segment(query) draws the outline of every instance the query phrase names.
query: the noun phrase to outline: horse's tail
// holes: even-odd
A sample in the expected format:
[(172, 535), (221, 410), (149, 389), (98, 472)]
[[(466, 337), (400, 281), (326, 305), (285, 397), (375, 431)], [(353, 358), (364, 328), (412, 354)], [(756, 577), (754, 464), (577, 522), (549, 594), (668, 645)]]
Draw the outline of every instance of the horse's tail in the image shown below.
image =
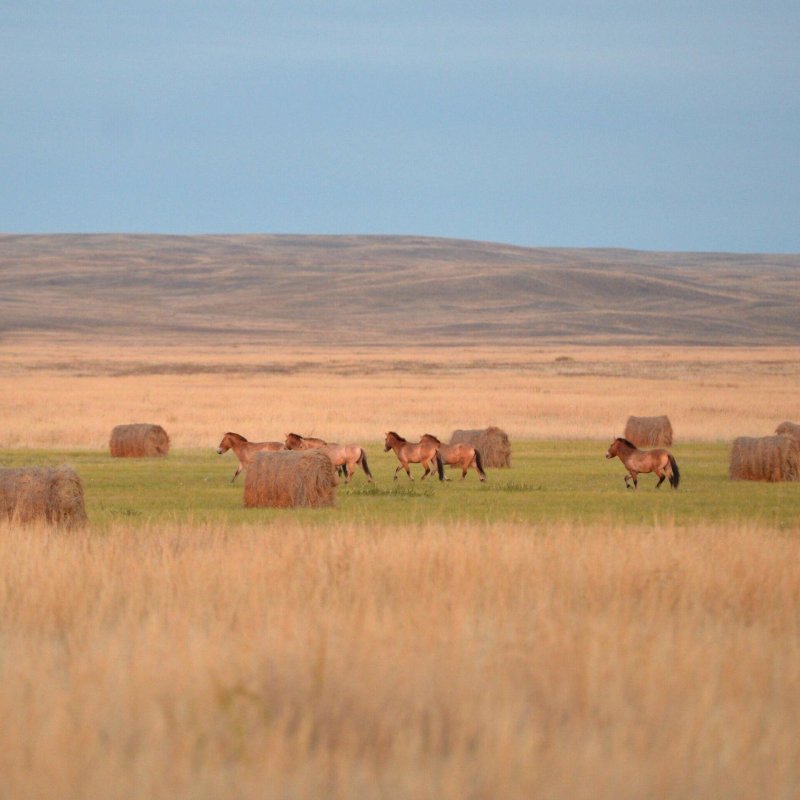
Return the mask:
[(477, 469), (482, 479), (485, 480), (487, 477), (482, 464), (482, 458), (479, 450), (477, 448), (473, 451), (475, 452), (475, 460)]
[(367, 456), (365, 451), (362, 447), (361, 454), (358, 460), (364, 472), (370, 480), (373, 480), (373, 477), (369, 468), (367, 460)]
[(444, 481), (444, 467), (440, 452), (439, 453), (438, 448), (435, 452), (435, 458), (437, 467), (437, 471), (438, 475), (440, 481)]
[(680, 479), (680, 472), (676, 461), (674, 457), (669, 453), (668, 456), (672, 472), (672, 474), (669, 479), (671, 485), (673, 489), (677, 489), (679, 485)]

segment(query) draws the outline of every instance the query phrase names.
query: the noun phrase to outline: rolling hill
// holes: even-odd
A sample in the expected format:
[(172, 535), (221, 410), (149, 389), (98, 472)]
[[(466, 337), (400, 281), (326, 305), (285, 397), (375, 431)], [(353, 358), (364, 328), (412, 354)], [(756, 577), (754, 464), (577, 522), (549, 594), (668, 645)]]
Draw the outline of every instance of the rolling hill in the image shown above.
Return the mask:
[(747, 345), (800, 344), (800, 255), (762, 255), (646, 252), (629, 250), (528, 248), (471, 241), (392, 236), (217, 235), (185, 236), (95, 234), (91, 235), (0, 235), (0, 341), (22, 333), (55, 332), (104, 340), (133, 337), (142, 341), (232, 341), (268, 344), (419, 345), (575, 343)]

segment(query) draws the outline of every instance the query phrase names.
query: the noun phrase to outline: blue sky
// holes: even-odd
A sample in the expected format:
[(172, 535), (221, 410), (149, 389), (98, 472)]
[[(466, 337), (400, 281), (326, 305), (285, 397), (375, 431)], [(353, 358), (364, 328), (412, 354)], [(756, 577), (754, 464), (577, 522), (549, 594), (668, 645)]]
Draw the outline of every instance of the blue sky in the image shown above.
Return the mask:
[(648, 249), (800, 252), (800, 4), (794, 2), (439, 2), (112, 2), (6, 0), (0, 7), (0, 230), (5, 232), (344, 233), (433, 235), (545, 246), (616, 246)]

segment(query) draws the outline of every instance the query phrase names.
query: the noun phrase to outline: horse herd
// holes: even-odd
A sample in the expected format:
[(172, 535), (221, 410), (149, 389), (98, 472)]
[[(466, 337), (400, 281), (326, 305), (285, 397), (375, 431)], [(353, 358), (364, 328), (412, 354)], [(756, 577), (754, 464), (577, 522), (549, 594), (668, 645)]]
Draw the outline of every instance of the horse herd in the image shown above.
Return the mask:
[[(394, 451), (399, 463), (395, 471), (394, 481), (401, 469), (414, 481), (409, 465), (419, 463), (424, 467), (423, 480), (432, 474), (434, 465), (440, 481), (444, 479), (444, 466), (461, 467), (463, 480), (472, 466), (482, 482), (486, 480), (480, 451), (468, 443), (445, 444), (431, 434), (424, 434), (418, 442), (410, 442), (394, 431), (385, 433), (384, 452)], [(248, 466), (259, 452), (319, 448), (324, 450), (339, 473), (349, 483), (357, 466), (361, 466), (369, 482), (373, 481), (364, 448), (356, 444), (329, 443), (322, 439), (291, 433), (287, 434), (284, 441), (251, 442), (239, 434), (227, 431), (216, 450), (219, 455), (233, 449), (239, 463), (231, 482)], [(639, 473), (655, 473), (658, 478), (656, 489), (667, 479), (673, 489), (678, 489), (681, 474), (674, 458), (666, 449), (641, 450), (628, 440), (618, 436), (608, 448), (606, 458), (618, 457), (626, 468), (625, 483), (627, 488), (637, 489)]]

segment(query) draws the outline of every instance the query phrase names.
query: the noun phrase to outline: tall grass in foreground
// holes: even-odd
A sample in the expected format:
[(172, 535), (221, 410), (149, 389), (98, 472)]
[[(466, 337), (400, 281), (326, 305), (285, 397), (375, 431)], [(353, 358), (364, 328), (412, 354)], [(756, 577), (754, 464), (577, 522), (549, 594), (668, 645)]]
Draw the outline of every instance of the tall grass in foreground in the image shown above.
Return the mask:
[(633, 528), (540, 528), (518, 525), (305, 529), (288, 521), (271, 527), (229, 530), (193, 527), (115, 528), (108, 533), (58, 534), (43, 528), (0, 531), (0, 797), (337, 798), (488, 798), (795, 797), (800, 789), (800, 565), (800, 539), (753, 527)]

